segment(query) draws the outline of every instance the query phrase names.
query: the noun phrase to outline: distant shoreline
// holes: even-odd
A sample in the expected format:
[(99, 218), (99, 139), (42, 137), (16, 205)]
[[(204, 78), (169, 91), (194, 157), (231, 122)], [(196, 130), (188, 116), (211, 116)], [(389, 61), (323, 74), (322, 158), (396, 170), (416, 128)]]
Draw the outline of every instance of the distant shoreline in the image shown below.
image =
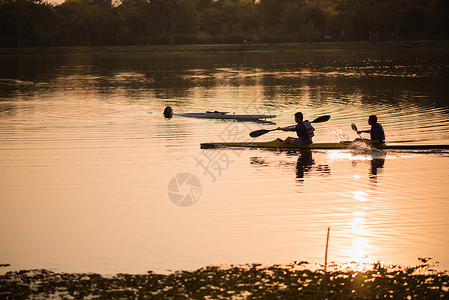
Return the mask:
[(0, 55), (51, 55), (74, 54), (134, 54), (143, 53), (160, 54), (167, 53), (171, 54), (178, 53), (231, 53), (235, 52), (250, 53), (254, 52), (258, 53), (269, 52), (308, 52), (323, 51), (366, 54), (385, 53), (401, 53), (405, 52), (409, 53), (436, 54), (449, 54), (449, 41), (408, 41), (406, 42), (379, 42), (375, 43), (367, 42), (314, 43), (289, 43), (267, 44), (254, 44), (250, 45), (238, 44), (212, 44), (190, 45), (177, 45), (123, 46), (85, 47), (51, 47), (47, 48), (39, 47), (9, 48), (0, 48)]

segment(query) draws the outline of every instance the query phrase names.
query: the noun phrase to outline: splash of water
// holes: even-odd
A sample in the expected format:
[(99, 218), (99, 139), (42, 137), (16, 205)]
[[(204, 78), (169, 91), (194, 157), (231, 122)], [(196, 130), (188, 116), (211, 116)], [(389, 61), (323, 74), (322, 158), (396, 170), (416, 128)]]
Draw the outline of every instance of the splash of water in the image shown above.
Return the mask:
[(345, 131), (328, 125), (328, 130), (330, 133), (332, 137), (334, 142), (346, 141), (349, 140), (349, 136), (348, 132)]

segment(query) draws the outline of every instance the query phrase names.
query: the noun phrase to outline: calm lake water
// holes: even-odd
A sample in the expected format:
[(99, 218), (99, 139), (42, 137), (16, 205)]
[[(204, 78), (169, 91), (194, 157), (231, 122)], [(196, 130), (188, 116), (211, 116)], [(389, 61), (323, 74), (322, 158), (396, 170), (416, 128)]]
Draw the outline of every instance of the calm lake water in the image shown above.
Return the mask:
[[(315, 143), (358, 138), (349, 125), (354, 122), (361, 129), (368, 129), (367, 118), (375, 113), (386, 130), (387, 142), (434, 144), (449, 143), (449, 60), (448, 56), (387, 55), (357, 56), (334, 52), (303, 53), (263, 53), (139, 55), (87, 55), (0, 57), (0, 263), (12, 265), (1, 270), (43, 268), (65, 272), (140, 273), (152, 270), (159, 272), (199, 268), (210, 264), (287, 263), (297, 260), (323, 263), (327, 230), (330, 226), (329, 262), (381, 262), (411, 265), (418, 263), (417, 257), (431, 257), (440, 262), (440, 268), (449, 269), (449, 151), (389, 151), (385, 153), (348, 150), (316, 151), (308, 153), (255, 150), (200, 150), (199, 143), (217, 141), (248, 141), (253, 130), (293, 124), (293, 113), (301, 110), (309, 120), (328, 113), (332, 117), (327, 123), (316, 124)], [(161, 112), (169, 104), (175, 112), (218, 111), (277, 114), (276, 125), (176, 117), (164, 120)], [(178, 207), (172, 201), (176, 195), (192, 195), (193, 206)], [(272, 132), (255, 139), (261, 142), (288, 135), (284, 132)]]

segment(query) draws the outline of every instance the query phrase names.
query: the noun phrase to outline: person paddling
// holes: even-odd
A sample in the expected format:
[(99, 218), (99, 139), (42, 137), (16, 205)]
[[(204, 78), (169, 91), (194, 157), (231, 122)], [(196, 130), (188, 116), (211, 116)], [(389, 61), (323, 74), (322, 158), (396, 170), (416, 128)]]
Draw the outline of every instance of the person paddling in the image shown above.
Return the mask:
[(364, 141), (372, 144), (373, 145), (380, 145), (385, 144), (385, 135), (383, 127), (380, 123), (377, 122), (377, 116), (375, 115), (370, 115), (368, 120), (368, 124), (371, 125), (371, 129), (367, 130), (365, 130), (357, 131), (358, 134), (365, 133), (370, 133), (370, 140), (364, 140)]
[(170, 106), (166, 106), (168, 107), (165, 107), (163, 114), (165, 118), (172, 118), (173, 116), (173, 111), (171, 107)]
[(296, 131), (298, 138), (291, 137), (287, 137), (284, 141), (280, 140), (285, 144), (308, 145), (313, 143), (312, 138), (314, 135), (314, 130), (315, 130), (311, 124), (308, 120), (303, 121), (303, 115), (300, 111), (294, 114), (295, 118), (295, 121), (297, 124), (293, 126), (282, 127), (278, 127), (277, 130), (288, 131)]

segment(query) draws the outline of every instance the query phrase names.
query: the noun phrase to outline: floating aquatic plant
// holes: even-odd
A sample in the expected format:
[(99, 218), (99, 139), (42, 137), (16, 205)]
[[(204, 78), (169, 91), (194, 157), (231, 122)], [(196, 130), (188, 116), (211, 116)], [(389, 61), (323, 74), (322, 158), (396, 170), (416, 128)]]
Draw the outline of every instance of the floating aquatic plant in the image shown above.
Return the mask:
[(30, 270), (9, 272), (0, 276), (0, 299), (35, 298), (83, 298), (88, 297), (109, 299), (128, 298), (186, 298), (207, 298), (218, 299), (222, 298), (249, 299), (270, 298), (291, 299), (323, 299), (323, 284), (326, 283), (326, 294), (328, 299), (374, 299), (381, 298), (404, 299), (426, 299), (449, 298), (449, 276), (447, 272), (435, 270), (437, 263), (429, 258), (420, 258), (420, 265), (406, 267), (376, 263), (369, 265), (362, 271), (358, 268), (343, 267), (339, 269), (335, 264), (328, 267), (327, 274), (328, 278), (324, 282), (323, 269), (304, 262), (295, 262), (284, 265), (268, 265), (254, 264), (223, 266), (209, 266), (193, 271), (180, 271), (166, 275), (149, 272), (145, 274), (117, 274), (110, 278), (98, 274), (78, 273), (58, 273), (46, 270)]

